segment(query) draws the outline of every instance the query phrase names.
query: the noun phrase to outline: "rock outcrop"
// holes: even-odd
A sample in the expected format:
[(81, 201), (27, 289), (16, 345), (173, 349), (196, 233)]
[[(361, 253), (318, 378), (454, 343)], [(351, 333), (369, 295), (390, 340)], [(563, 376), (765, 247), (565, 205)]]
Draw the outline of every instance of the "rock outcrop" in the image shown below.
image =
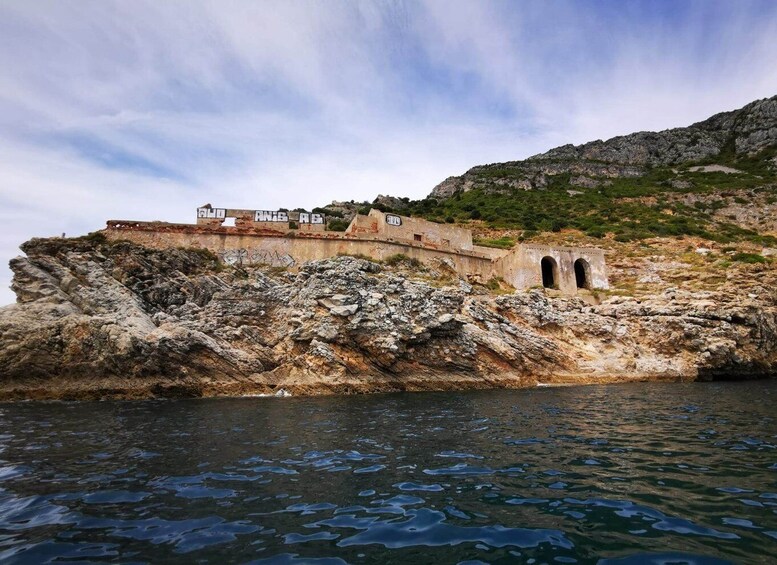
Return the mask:
[(728, 153), (732, 156), (753, 155), (765, 149), (777, 145), (777, 96), (753, 102), (738, 110), (718, 114), (688, 127), (671, 129), (659, 132), (639, 132), (602, 141), (598, 140), (580, 145), (564, 145), (525, 160), (476, 166), (460, 176), (449, 177), (434, 188), (430, 196), (439, 199), (449, 198), (459, 191), (467, 191), (482, 183), (484, 178), (491, 184), (496, 179), (507, 179), (513, 188), (530, 189), (542, 189), (547, 186), (549, 177), (570, 173), (574, 178), (588, 177), (581, 186), (594, 185), (597, 179), (632, 178), (643, 175), (648, 168), (709, 160)]
[(35, 239), (21, 246), (27, 255), (11, 261), (18, 303), (0, 310), (0, 398), (83, 398), (271, 394), (281, 390), (302, 394), (531, 386), (540, 383), (582, 383), (640, 379), (690, 379), (770, 375), (777, 366), (777, 300), (772, 286), (750, 295), (669, 290), (650, 298), (609, 297), (596, 306), (577, 298), (552, 297), (539, 290), (496, 296), (433, 270), (416, 275), (358, 258), (342, 257), (306, 264), (297, 272), (225, 267), (207, 252), (191, 249), (155, 251), (124, 242), (109, 244), (98, 236), (74, 239)]

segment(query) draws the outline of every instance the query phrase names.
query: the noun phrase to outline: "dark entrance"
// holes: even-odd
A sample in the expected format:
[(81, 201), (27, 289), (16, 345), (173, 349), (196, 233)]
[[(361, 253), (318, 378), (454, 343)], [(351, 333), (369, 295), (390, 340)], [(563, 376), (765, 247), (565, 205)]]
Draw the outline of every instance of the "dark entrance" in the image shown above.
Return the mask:
[(590, 269), (588, 264), (585, 260), (581, 259), (577, 259), (574, 264), (574, 268), (577, 288), (590, 288), (590, 274), (589, 276)]
[(548, 288), (556, 288), (557, 284), (557, 266), (555, 260), (551, 257), (544, 257), (541, 261), (543, 287)]

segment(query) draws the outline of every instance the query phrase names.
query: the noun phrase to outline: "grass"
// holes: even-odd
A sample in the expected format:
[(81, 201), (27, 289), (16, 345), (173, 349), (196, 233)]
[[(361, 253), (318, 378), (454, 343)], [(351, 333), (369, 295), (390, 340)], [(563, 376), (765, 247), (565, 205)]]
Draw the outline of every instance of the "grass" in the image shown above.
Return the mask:
[(516, 241), (514, 238), (506, 236), (496, 239), (474, 238), (473, 243), (476, 245), (486, 247), (504, 249), (510, 249), (515, 246)]

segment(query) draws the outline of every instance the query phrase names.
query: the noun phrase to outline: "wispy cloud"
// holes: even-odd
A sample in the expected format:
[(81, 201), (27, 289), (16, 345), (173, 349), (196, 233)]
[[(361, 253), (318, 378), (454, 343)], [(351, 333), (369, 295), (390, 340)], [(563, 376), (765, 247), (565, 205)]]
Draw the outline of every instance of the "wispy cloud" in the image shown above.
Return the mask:
[[(89, 1), (74, 2), (0, 2), (0, 192), (4, 230), (0, 236), (0, 260), (7, 262), (20, 242), (37, 235), (77, 234), (100, 228), (106, 218), (191, 220), (193, 208), (204, 202), (244, 207), (317, 206), (334, 199), (371, 199), (380, 192), (422, 198), (439, 180), (480, 163), (522, 158), (565, 142), (582, 142), (637, 130), (683, 125), (777, 92), (777, 5), (770, 1), (710, 2), (531, 1), (521, 2), (371, 2)], [(0, 274), (0, 304), (12, 301), (7, 269)]]

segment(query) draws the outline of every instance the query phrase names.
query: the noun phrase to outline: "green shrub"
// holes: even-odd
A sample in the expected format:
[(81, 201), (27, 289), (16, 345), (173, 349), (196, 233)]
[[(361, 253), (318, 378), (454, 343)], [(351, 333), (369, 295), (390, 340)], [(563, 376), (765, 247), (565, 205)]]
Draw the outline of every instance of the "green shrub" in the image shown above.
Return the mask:
[(749, 264), (764, 263), (768, 262), (766, 258), (759, 254), (749, 253), (737, 253), (731, 257), (731, 260)]
[(103, 233), (99, 231), (95, 231), (83, 236), (79, 239), (95, 244), (104, 244), (108, 243), (107, 237)]
[(328, 222), (327, 227), (328, 231), (337, 231), (342, 232), (346, 230), (349, 226), (349, 222), (339, 219), (333, 219)]
[(494, 291), (500, 290), (501, 286), (501, 281), (502, 281), (501, 277), (492, 277), (487, 281), (485, 285), (489, 290)]
[(397, 266), (401, 264), (405, 264), (411, 267), (416, 268), (420, 268), (423, 264), (417, 259), (408, 257), (406, 254), (398, 253), (385, 258), (383, 262), (387, 265), (392, 266)]
[(505, 249), (510, 249), (514, 246), (516, 242), (513, 238), (507, 236), (497, 239), (488, 239), (474, 238), (472, 242), (476, 245), (485, 247)]

